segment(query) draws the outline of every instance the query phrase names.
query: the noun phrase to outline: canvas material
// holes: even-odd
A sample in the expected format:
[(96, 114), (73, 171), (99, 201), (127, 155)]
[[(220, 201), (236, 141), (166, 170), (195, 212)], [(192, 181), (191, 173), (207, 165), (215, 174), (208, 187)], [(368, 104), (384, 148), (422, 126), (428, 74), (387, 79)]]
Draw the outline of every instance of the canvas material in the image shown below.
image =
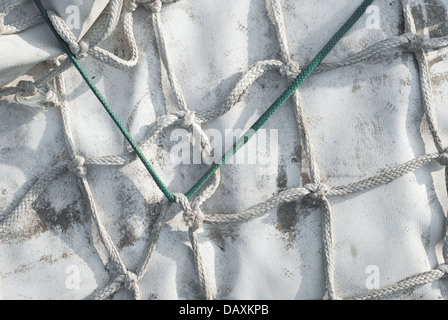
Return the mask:
[[(305, 113), (310, 124), (310, 134), (324, 182), (331, 186), (352, 182), (434, 150), (427, 129), (421, 125), (422, 110), (417, 71), (412, 54), (404, 53), (381, 62), (360, 64), (313, 76), (301, 87)], [(379, 267), (381, 287), (411, 275), (428, 270), (440, 263), (440, 241), (447, 205), (442, 166), (431, 164), (384, 186), (354, 195), (332, 198), (334, 231), (336, 291), (343, 297), (365, 293), (369, 266)], [(324, 292), (322, 249), (321, 213), (306, 200), (272, 210), (269, 214), (245, 223), (222, 226), (205, 226), (198, 235), (207, 270), (218, 299), (320, 299)], [(106, 285), (113, 272), (102, 264), (108, 263), (88, 220), (74, 176), (66, 174), (55, 182), (7, 237), (0, 239), (1, 297), (14, 299), (53, 298), (82, 299), (98, 286)], [(221, 0), (213, 1), (178, 1), (161, 9), (164, 31), (172, 64), (191, 110), (203, 110), (220, 102), (228, 93), (243, 72), (256, 61), (278, 57), (277, 40), (262, 1)], [(87, 172), (101, 216), (129, 269), (136, 265), (146, 245), (147, 232), (159, 210), (160, 193), (142, 166), (136, 162), (121, 168), (93, 168)], [(47, 169), (62, 149), (60, 117), (56, 109), (35, 113), (12, 102), (1, 100), (0, 171), (1, 210), (6, 210), (25, 191), (28, 183)], [(267, 170), (248, 164), (223, 166), (221, 187), (203, 206), (204, 214), (240, 212), (286, 188), (299, 187), (310, 179), (306, 175), (292, 106), (289, 102), (269, 120), (264, 129), (281, 137), (278, 158), (267, 164)], [(147, 10), (139, 8), (134, 17), (140, 60), (136, 68), (126, 72), (103, 65), (88, 57), (83, 63), (120, 118), (125, 120), (135, 105), (139, 108), (130, 132), (140, 139), (146, 126), (175, 105), (163, 96), (163, 90), (168, 93), (165, 76), (161, 69)], [(143, 298), (174, 299), (194, 299), (200, 297), (185, 226), (177, 207), (173, 207), (161, 234), (153, 261), (140, 285)], [(283, 1), (289, 40), (294, 59), (304, 66), (357, 6), (352, 0), (309, 2)], [(64, 76), (67, 82), (73, 127), (81, 154), (98, 156), (121, 153), (123, 138), (72, 68)], [(240, 104), (223, 117), (208, 124), (206, 128), (225, 133), (226, 129), (247, 129), (288, 84), (278, 74), (268, 74), (251, 88)], [(337, 61), (380, 40), (402, 33), (403, 24), (400, 3), (377, 3), (381, 13), (381, 29), (369, 29), (362, 18), (330, 55), (327, 61)], [(185, 192), (207, 168), (200, 165), (171, 165), (170, 153), (175, 135), (170, 129), (147, 153), (156, 170), (172, 191)], [(448, 132), (443, 124), (447, 114), (443, 106), (447, 65), (446, 50), (430, 55), (442, 138), (446, 141)], [(410, 291), (404, 298), (419, 299), (446, 298), (446, 285), (441, 281)], [(428, 15), (429, 4), (418, 9), (422, 32), (433, 30)], [(106, 41), (105, 48), (114, 48), (120, 42), (118, 35)], [(74, 289), (72, 280), (77, 271), (80, 281)], [(125, 290), (116, 294), (115, 298), (128, 298)]]

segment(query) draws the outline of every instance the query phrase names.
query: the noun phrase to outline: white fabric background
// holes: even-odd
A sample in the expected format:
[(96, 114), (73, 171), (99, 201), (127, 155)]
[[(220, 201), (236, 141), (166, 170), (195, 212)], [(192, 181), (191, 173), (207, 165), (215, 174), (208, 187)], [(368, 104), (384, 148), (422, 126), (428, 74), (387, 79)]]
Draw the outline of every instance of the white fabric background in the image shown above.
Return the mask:
[[(411, 54), (402, 52), (380, 63), (365, 63), (313, 76), (301, 87), (305, 113), (310, 124), (310, 134), (324, 182), (330, 186), (356, 181), (434, 150), (427, 128), (421, 125), (423, 112), (416, 63)], [(441, 264), (439, 241), (442, 237), (444, 218), (448, 203), (441, 165), (431, 164), (386, 185), (362, 193), (332, 198), (337, 292), (341, 298), (366, 293), (367, 266), (379, 267), (382, 287)], [(246, 223), (204, 227), (199, 236), (206, 270), (218, 299), (321, 299), (324, 293), (321, 220), (320, 212), (305, 201), (277, 208), (264, 216)], [(55, 182), (7, 237), (0, 238), (0, 296), (7, 299), (81, 299), (98, 286), (105, 286), (114, 275), (104, 264), (105, 256), (94, 235), (73, 175), (68, 172)], [(264, 1), (246, 0), (182, 0), (163, 7), (162, 17), (169, 56), (190, 108), (202, 111), (222, 101), (243, 72), (256, 61), (278, 57), (279, 51), (275, 31), (267, 17)], [(56, 158), (63, 146), (59, 112), (53, 108), (39, 114), (5, 99), (0, 101), (0, 210), (5, 211), (26, 191), (30, 181), (42, 174)], [(158, 211), (161, 195), (139, 161), (122, 168), (92, 168), (88, 174), (101, 217), (129, 268), (135, 267), (146, 245), (147, 231)], [(279, 160), (271, 164), (270, 175), (260, 175), (255, 165), (225, 165), (222, 170), (222, 182), (217, 192), (203, 207), (204, 214), (240, 212), (286, 188), (299, 187), (308, 178), (300, 160), (302, 153), (291, 102), (287, 102), (266, 124), (266, 130), (279, 130)], [(131, 133), (141, 138), (146, 126), (173, 106), (163, 96), (164, 74), (161, 69), (147, 9), (139, 8), (133, 16), (140, 57), (137, 67), (128, 72), (114, 69), (89, 58), (82, 62), (119, 117), (124, 120), (137, 103), (139, 111)], [(157, 250), (148, 272), (140, 284), (143, 299), (194, 299), (200, 297), (185, 225), (174, 206), (159, 239)], [(284, 0), (283, 5), (288, 35), (294, 59), (302, 65), (308, 63), (362, 1), (304, 1)], [(75, 70), (65, 72), (75, 135), (81, 154), (98, 156), (121, 153), (122, 137)], [(19, 35), (0, 37), (0, 83), (5, 84), (35, 64), (59, 52), (46, 27), (38, 26)], [(240, 104), (223, 117), (206, 125), (224, 132), (228, 129), (247, 129), (288, 85), (278, 74), (269, 74), (255, 83)], [(327, 61), (337, 61), (383, 39), (403, 33), (403, 20), (399, 1), (377, 2), (381, 15), (381, 30), (367, 29), (363, 17), (328, 57)], [(171, 166), (169, 152), (173, 145), (168, 131), (146, 153), (171, 191), (186, 192), (207, 169), (203, 165)], [(446, 50), (431, 55), (440, 127), (444, 141), (448, 139), (446, 121), (447, 63)], [(416, 299), (446, 298), (446, 284), (435, 282), (407, 293), (403, 298)], [(66, 284), (72, 265), (80, 270), (80, 289), (67, 289)], [(120, 33), (106, 41), (103, 47), (120, 52)], [(427, 12), (419, 8), (421, 27), (431, 27)], [(43, 73), (43, 67), (36, 67), (28, 75)], [(126, 290), (122, 290), (114, 297), (128, 298)]]

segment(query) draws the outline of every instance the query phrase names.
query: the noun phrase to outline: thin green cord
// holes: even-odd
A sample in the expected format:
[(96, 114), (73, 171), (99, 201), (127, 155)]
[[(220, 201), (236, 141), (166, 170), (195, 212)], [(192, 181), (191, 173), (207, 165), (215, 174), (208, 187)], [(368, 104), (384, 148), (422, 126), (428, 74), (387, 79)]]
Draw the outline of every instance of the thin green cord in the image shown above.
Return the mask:
[(66, 42), (58, 34), (48, 17), (47, 13), (40, 0), (34, 0), (34, 1), (40, 12), (44, 20), (49, 26), (59, 42), (70, 59), (90, 88), (116, 124), (135, 152), (142, 162), (143, 164), (150, 174), (159, 188), (168, 199), (172, 202), (175, 200), (173, 195), (164, 184), (158, 176), (129, 133), (115, 114), (104, 97), (102, 95), (93, 83), (77, 59), (72, 53)]
[[(333, 48), (361, 17), (365, 12), (368, 6), (372, 4), (374, 0), (365, 0), (361, 6), (356, 11), (323, 48), (312, 61), (298, 76), (292, 83), (268, 109), (263, 114), (240, 139), (237, 140), (233, 146), (222, 158), (220, 163), (215, 163), (207, 172), (185, 195), (188, 198), (198, 191), (211, 176), (230, 158), (243, 146), (247, 143), (272, 115), (280, 108), (314, 71)], [(152, 177), (159, 188), (172, 203), (175, 199), (174, 196), (163, 183), (142, 153), (138, 146), (112, 110), (107, 102), (92, 82), (87, 74), (69, 48), (66, 42), (62, 39), (54, 28), (48, 17), (47, 13), (40, 0), (34, 0), (34, 1), (45, 21), (49, 26), (66, 53), (90, 88), (111, 117), (136, 153)]]
[(280, 108), (303, 83), (319, 65), (322, 61), (334, 47), (342, 38), (364, 14), (368, 6), (372, 4), (374, 0), (366, 0), (363, 3), (343, 26), (339, 30), (316, 56), (308, 66), (304, 69), (284, 92), (280, 96), (260, 117), (241, 138), (236, 141), (231, 150), (228, 151), (222, 158), (220, 163), (215, 163), (209, 170), (185, 195), (188, 198), (198, 191), (203, 184), (231, 157), (253, 136), (276, 111), (276, 110)]

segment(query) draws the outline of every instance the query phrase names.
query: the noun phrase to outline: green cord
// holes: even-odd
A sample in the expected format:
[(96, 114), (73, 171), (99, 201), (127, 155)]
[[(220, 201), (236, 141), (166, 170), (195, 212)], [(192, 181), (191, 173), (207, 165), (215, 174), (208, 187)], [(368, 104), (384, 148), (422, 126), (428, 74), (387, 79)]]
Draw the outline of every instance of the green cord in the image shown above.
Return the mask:
[[(276, 111), (280, 108), (314, 71), (333, 48), (363, 15), (368, 7), (373, 3), (373, 0), (365, 0), (350, 18), (339, 30), (309, 64), (277, 99), (260, 117), (242, 137), (236, 141), (232, 148), (224, 155), (219, 163), (215, 163), (206, 173), (185, 195), (188, 198), (198, 191), (211, 176), (230, 158), (243, 146), (245, 145)], [(66, 53), (74, 65), (95, 95), (111, 117), (136, 153), (152, 177), (159, 188), (170, 202), (174, 202), (175, 198), (158, 176), (133, 139), (117, 117), (103, 96), (95, 86), (66, 43), (58, 34), (48, 17), (47, 13), (40, 0), (34, 0), (44, 20), (49, 26)]]

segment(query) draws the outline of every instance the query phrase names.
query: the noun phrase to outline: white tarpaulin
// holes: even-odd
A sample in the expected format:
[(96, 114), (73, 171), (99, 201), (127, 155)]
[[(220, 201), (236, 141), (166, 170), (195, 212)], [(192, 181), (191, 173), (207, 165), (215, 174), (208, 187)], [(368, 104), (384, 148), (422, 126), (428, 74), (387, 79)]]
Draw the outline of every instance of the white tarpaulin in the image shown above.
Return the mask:
[[(21, 32), (14, 34), (7, 34), (0, 37), (0, 48), (5, 48), (5, 50), (0, 50), (0, 85), (4, 85), (15, 79), (27, 71), (33, 66), (63, 53), (55, 37), (52, 36), (48, 27), (43, 24), (39, 24)], [(88, 0), (73, 1), (65, 0), (48, 0), (43, 2), (49, 10), (52, 10), (65, 19), (80, 19), (72, 22), (76, 28), (73, 28), (73, 34), (79, 40), (87, 31), (92, 25), (104, 9), (109, 1), (103, 0), (98, 1)], [(7, 13), (9, 14), (4, 18), (6, 26), (9, 22), (13, 25), (21, 26), (26, 25), (28, 21), (39, 15), (37, 8), (32, 2), (26, 2)], [(5, 4), (10, 1), (2, 0)]]
[[(384, 57), (377, 52), (374, 59), (314, 74), (301, 86), (302, 107), (311, 146), (322, 183), (329, 188), (354, 183), (383, 172), (369, 187), (349, 194), (327, 196), (331, 209), (331, 258), (324, 245), (326, 221), (318, 200), (305, 195), (287, 203), (280, 201), (264, 213), (242, 222), (201, 225), (196, 233), (208, 290), (215, 299), (322, 299), (328, 292), (328, 268), (333, 277), (334, 297), (349, 298), (368, 294), (423, 272), (430, 272), (422, 283), (392, 296), (401, 299), (447, 299), (447, 282), (438, 280), (444, 273), (442, 248), (448, 204), (444, 168), (439, 162), (423, 105), (417, 53), (400, 46), (389, 48)], [(81, 299), (112, 284), (113, 298), (128, 299), (133, 291), (132, 275), (141, 269), (141, 262), (154, 238), (151, 232), (157, 225), (164, 197), (139, 160), (123, 165), (100, 165), (92, 160), (125, 153), (123, 137), (73, 66), (61, 74), (66, 86), (70, 125), (76, 152), (86, 160), (86, 177), (77, 179), (76, 170), (59, 173), (37, 197), (16, 210), (33, 185), (57, 163), (66, 141), (60, 107), (45, 103), (45, 110), (36, 110), (15, 102), (13, 94), (0, 99), (0, 201), (1, 223), (15, 211), (21, 214), (7, 230), (0, 229), (0, 297), (6, 299)], [(183, 0), (163, 3), (160, 13), (154, 5), (139, 6), (132, 14), (139, 62), (133, 67), (114, 67), (89, 55), (80, 63), (135, 139), (141, 142), (158, 117), (177, 110), (179, 101), (168, 75), (175, 75), (189, 109), (199, 113), (216, 108), (227, 98), (242, 76), (261, 60), (284, 61), (279, 43), (279, 12), (271, 12), (280, 3), (290, 58), (304, 68), (363, 1), (229, 0)], [(307, 186), (313, 179), (294, 110), (292, 98), (271, 117), (254, 140), (239, 151), (247, 157), (221, 167), (219, 187), (201, 206), (201, 212), (206, 216), (240, 213), (287, 190)], [(202, 299), (205, 295), (196, 268), (187, 225), (178, 203), (169, 206), (149, 264), (137, 282), (141, 299)], [(271, 62), (243, 92), (229, 112), (201, 124), (217, 153), (228, 149), (233, 143), (232, 133), (246, 131), (290, 83)], [(10, 87), (24, 79), (39, 80), (55, 66), (44, 61), (63, 53), (47, 25), (39, 24), (20, 32), (0, 37), (0, 85)], [(180, 142), (190, 145), (185, 136), (191, 121), (167, 127), (143, 152), (171, 192), (186, 193), (210, 167), (194, 161), (194, 151), (183, 156), (186, 163), (176, 163)], [(326, 58), (325, 63), (341, 61), (379, 42), (402, 35), (406, 29), (400, 0), (375, 2)], [(438, 132), (443, 143), (448, 141), (447, 110), (448, 75), (447, 48), (427, 50)], [(447, 0), (413, 0), (408, 2), (417, 33), (433, 40), (448, 35)], [(46, 1), (44, 5), (66, 20), (68, 5), (79, 5), (81, 27), (72, 31), (78, 41), (104, 9), (103, 20), (108, 16), (107, 1)], [(124, 275), (106, 247), (79, 180), (87, 180), (98, 216), (128, 273)], [(119, 57), (129, 56), (127, 33), (120, 23), (115, 32), (97, 46)], [(419, 162), (402, 176), (383, 173), (429, 153), (437, 156)], [(30, 1), (10, 11), (18, 16), (38, 13)], [(256, 153), (256, 161), (249, 161), (248, 149)], [(163, 44), (154, 26), (162, 26)], [(168, 58), (170, 71), (160, 61)]]

